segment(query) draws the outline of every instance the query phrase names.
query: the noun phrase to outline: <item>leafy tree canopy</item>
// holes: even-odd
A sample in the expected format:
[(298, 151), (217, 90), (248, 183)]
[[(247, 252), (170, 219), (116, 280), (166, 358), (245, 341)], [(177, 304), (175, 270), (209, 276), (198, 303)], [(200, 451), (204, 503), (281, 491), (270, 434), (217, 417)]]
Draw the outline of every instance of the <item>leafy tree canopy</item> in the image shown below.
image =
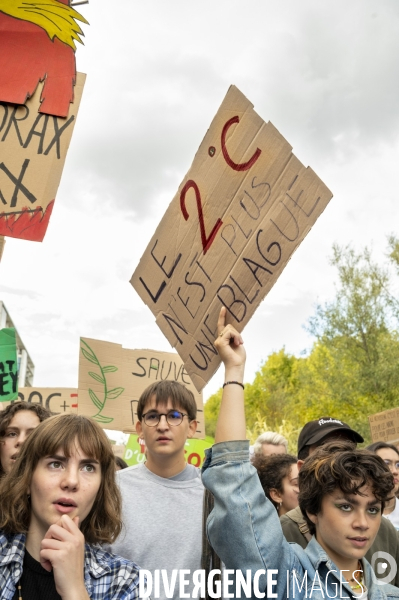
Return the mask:
[[(383, 266), (374, 261), (371, 252), (367, 247), (358, 252), (350, 246), (334, 246), (331, 264), (336, 267), (338, 278), (335, 297), (323, 305), (318, 305), (307, 326), (315, 341), (308, 356), (298, 358), (285, 352), (285, 348), (271, 354), (257, 372), (253, 383), (245, 385), (245, 400), (249, 437), (253, 443), (264, 427), (281, 433), (289, 438), (290, 450), (294, 450), (299, 429), (308, 421), (323, 416), (332, 416), (346, 421), (363, 435), (367, 442), (371, 441), (367, 416), (399, 405), (399, 292), (399, 240), (391, 235), (388, 239), (387, 260)], [(205, 405), (206, 431), (213, 436), (223, 390), (218, 390)]]

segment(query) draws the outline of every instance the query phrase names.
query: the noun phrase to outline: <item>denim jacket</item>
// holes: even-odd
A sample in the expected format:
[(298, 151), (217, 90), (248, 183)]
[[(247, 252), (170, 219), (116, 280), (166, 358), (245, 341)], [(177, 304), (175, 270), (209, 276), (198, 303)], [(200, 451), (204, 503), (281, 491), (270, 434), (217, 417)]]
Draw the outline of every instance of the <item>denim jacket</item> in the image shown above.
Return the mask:
[[(209, 450), (203, 468), (203, 484), (213, 493), (215, 500), (214, 508), (207, 520), (207, 532), (211, 544), (228, 569), (244, 572), (251, 571), (252, 582), (250, 598), (261, 598), (263, 593), (278, 600), (311, 598), (317, 600), (332, 598), (352, 598), (356, 597), (340, 572), (313, 536), (305, 551), (298, 544), (289, 544), (284, 538), (277, 513), (272, 503), (267, 499), (259, 481), (256, 469), (249, 462), (248, 442), (239, 441), (216, 444)], [(365, 582), (367, 589), (367, 600), (399, 599), (399, 588), (377, 580), (369, 563), (363, 558)], [(236, 591), (236, 579), (232, 573), (228, 578), (233, 582), (228, 591)]]

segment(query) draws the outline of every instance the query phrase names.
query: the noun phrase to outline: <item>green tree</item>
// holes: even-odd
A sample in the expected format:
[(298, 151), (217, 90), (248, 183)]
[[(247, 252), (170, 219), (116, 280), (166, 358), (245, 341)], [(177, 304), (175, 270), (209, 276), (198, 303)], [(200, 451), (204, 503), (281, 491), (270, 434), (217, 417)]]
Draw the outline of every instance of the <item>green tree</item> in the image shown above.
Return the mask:
[(318, 341), (332, 350), (338, 350), (343, 360), (348, 360), (356, 366), (357, 385), (360, 393), (371, 394), (377, 402), (382, 401), (387, 389), (386, 383), (395, 373), (387, 373), (387, 367), (395, 368), (386, 353), (390, 346), (396, 346), (397, 338), (396, 332), (398, 324), (397, 316), (393, 306), (391, 288), (391, 282), (388, 269), (379, 265), (372, 260), (370, 251), (366, 248), (357, 254), (349, 245), (343, 248), (334, 245), (332, 263), (338, 270), (339, 284), (335, 299), (331, 302), (316, 308), (316, 315), (309, 320), (309, 330)]
[(392, 263), (396, 266), (398, 276), (399, 274), (399, 239), (397, 238), (393, 235), (389, 236), (388, 237), (388, 247), (389, 251), (388, 256)]
[(244, 397), (248, 427), (252, 428), (257, 421), (264, 416), (266, 417), (270, 430), (277, 431), (283, 420), (289, 420), (289, 402), (295, 383), (293, 380), (293, 371), (295, 363), (299, 360), (294, 356), (287, 354), (284, 348), (279, 351), (272, 353), (257, 372), (253, 383), (245, 386)]
[(204, 405), (205, 430), (207, 436), (215, 437), (216, 425), (221, 403), (222, 393), (223, 389), (221, 388), (207, 400)]
[[(297, 375), (300, 400), (296, 410), (315, 415), (315, 410), (326, 409), (324, 414), (331, 414), (347, 420), (369, 438), (368, 415), (391, 408), (399, 403), (399, 371), (397, 367), (399, 358), (398, 313), (397, 302), (393, 292), (394, 283), (388, 264), (381, 266), (373, 260), (370, 252), (367, 248), (357, 253), (350, 245), (342, 248), (334, 245), (332, 263), (338, 269), (338, 287), (334, 300), (316, 308), (316, 313), (309, 321), (309, 331), (316, 337), (317, 341), (306, 361), (301, 365)], [(395, 239), (391, 237), (389, 260), (394, 263), (399, 244)], [(304, 410), (305, 397), (308, 411)]]
[[(295, 445), (297, 432), (308, 421), (324, 416), (334, 416), (348, 422), (370, 440), (368, 416), (399, 405), (399, 296), (396, 277), (399, 273), (399, 240), (394, 236), (389, 236), (387, 262), (382, 266), (374, 261), (368, 247), (358, 252), (350, 246), (334, 246), (331, 262), (338, 272), (336, 294), (333, 300), (317, 307), (307, 327), (316, 340), (308, 356), (299, 358), (286, 353), (284, 348), (271, 354), (256, 373), (253, 383), (245, 386), (245, 400), (249, 438), (253, 441), (264, 430), (274, 430), (288, 436), (291, 450)], [(208, 433), (213, 436), (220, 404), (222, 389), (204, 405)]]
[[(283, 420), (281, 424), (273, 431), (275, 431), (286, 438), (288, 442), (288, 452), (295, 455), (297, 451), (297, 441), (300, 429), (292, 422), (288, 420)], [(250, 442), (253, 445), (257, 438), (264, 432), (273, 430), (269, 425), (266, 418), (259, 415), (259, 419), (252, 423), (252, 427), (247, 427), (247, 438)]]

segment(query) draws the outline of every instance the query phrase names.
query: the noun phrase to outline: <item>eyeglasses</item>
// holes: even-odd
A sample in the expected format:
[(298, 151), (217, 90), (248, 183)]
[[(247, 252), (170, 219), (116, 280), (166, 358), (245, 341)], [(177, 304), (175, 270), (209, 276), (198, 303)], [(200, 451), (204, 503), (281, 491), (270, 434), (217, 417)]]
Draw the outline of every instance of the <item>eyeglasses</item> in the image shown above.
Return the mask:
[(162, 416), (165, 416), (167, 423), (171, 426), (177, 426), (181, 424), (185, 416), (189, 416), (185, 413), (183, 413), (176, 410), (171, 410), (166, 413), (159, 413), (155, 411), (150, 411), (142, 415), (145, 424), (150, 427), (154, 427), (158, 425)]
[(399, 461), (394, 462), (388, 459), (384, 459), (385, 464), (391, 469), (394, 467), (397, 470), (399, 470)]

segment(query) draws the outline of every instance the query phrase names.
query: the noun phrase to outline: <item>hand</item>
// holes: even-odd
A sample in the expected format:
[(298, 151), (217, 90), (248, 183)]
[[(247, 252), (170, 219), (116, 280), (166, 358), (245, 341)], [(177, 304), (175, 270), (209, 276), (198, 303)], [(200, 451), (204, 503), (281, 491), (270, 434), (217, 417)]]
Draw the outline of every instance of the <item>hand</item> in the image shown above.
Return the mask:
[[(244, 390), (238, 385), (228, 385), (223, 390), (221, 406), (215, 434), (215, 443), (241, 440), (245, 440), (246, 436), (244, 401)], [(215, 342), (215, 346), (225, 366), (225, 381), (234, 381), (243, 383), (246, 354), (241, 336), (232, 325), (226, 325), (226, 308), (222, 307), (218, 321), (218, 337)]]
[(78, 600), (89, 597), (84, 585), (84, 560), (85, 540), (83, 535), (79, 529), (79, 516), (72, 519), (67, 515), (63, 515), (57, 523), (51, 525), (41, 543), (40, 557), (40, 561), (43, 567), (49, 571), (53, 570), (56, 587), (58, 594), (65, 600), (74, 599)]
[(218, 333), (218, 337), (215, 342), (215, 346), (225, 366), (226, 373), (226, 377), (230, 378), (233, 377), (242, 382), (246, 357), (246, 352), (243, 343), (242, 335), (231, 325), (226, 325), (226, 308), (222, 306), (219, 316), (217, 327)]

